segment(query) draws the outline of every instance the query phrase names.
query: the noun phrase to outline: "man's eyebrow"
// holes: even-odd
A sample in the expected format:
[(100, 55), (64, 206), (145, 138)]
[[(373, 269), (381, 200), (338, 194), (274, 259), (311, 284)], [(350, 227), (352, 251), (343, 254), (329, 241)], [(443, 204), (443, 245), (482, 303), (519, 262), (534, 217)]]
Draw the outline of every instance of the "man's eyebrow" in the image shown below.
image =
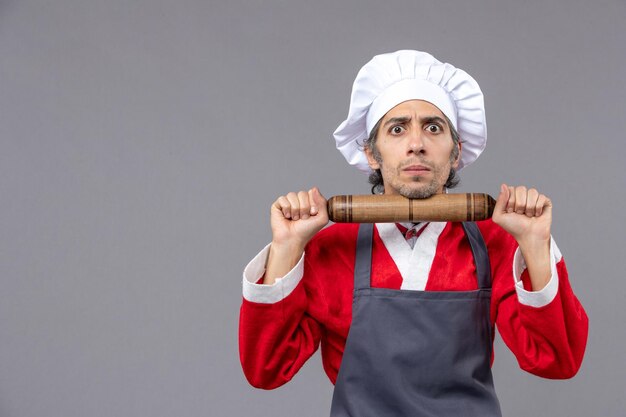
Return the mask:
[(431, 123), (436, 122), (442, 125), (447, 127), (448, 123), (442, 118), (438, 116), (428, 116), (420, 118), (420, 122), (423, 124)]
[(385, 122), (383, 126), (386, 126), (390, 124), (405, 124), (411, 121), (411, 117), (407, 116), (401, 116), (399, 117), (395, 117), (391, 118)]
[[(421, 124), (431, 123), (435, 122), (447, 127), (448, 123), (442, 118), (438, 116), (435, 115), (431, 116), (424, 116), (419, 119)], [(405, 124), (411, 121), (411, 116), (399, 116), (397, 117), (393, 117), (386, 121), (382, 126), (386, 126), (392, 124)]]

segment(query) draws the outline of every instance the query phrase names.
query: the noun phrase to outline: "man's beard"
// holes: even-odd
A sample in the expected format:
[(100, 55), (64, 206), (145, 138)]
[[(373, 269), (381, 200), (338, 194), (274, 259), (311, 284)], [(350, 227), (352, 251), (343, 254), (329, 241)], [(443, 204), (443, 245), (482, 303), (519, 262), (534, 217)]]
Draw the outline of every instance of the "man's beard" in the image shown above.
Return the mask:
[[(422, 188), (415, 189), (411, 184), (402, 184), (398, 189), (399, 194), (407, 198), (418, 199), (423, 199), (428, 198), (438, 193), (441, 189), (441, 186), (434, 177), (431, 181)], [(419, 177), (416, 182), (420, 181)]]
[[(452, 161), (442, 166), (436, 166), (420, 159), (419, 164), (428, 166), (433, 174), (431, 179), (427, 182), (424, 178), (417, 176), (412, 178), (413, 183), (405, 183), (395, 184), (393, 180), (390, 184), (399, 194), (407, 198), (418, 199), (425, 199), (441, 192), (449, 176)], [(417, 163), (414, 161), (407, 161), (399, 166), (396, 170), (396, 178), (400, 178), (402, 173), (403, 168)]]

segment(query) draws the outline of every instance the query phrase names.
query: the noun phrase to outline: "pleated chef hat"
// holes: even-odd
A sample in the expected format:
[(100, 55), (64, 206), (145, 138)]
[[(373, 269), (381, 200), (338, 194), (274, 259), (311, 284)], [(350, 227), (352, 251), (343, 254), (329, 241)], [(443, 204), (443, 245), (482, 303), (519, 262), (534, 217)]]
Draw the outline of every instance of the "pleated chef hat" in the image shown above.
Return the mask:
[(401, 50), (396, 52), (376, 56), (359, 71), (353, 85), (348, 117), (334, 132), (337, 147), (349, 163), (367, 173), (371, 172), (362, 146), (377, 122), (391, 109), (402, 102), (414, 99), (427, 101), (438, 107), (450, 120), (456, 129), (463, 143), (459, 170), (475, 161), (485, 148), (487, 136), (483, 94), (477, 82), (466, 72), (447, 63), (442, 63), (428, 53), (411, 50)]

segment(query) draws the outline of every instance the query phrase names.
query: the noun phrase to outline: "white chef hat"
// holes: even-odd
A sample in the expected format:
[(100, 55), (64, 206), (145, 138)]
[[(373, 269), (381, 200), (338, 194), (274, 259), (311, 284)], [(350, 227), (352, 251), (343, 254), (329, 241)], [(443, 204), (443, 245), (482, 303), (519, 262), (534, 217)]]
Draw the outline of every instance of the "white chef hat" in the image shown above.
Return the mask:
[(438, 107), (448, 118), (456, 129), (463, 144), (458, 170), (474, 162), (485, 148), (487, 134), (483, 94), (477, 82), (466, 72), (447, 63), (442, 63), (428, 53), (411, 50), (401, 50), (396, 52), (376, 56), (359, 71), (353, 85), (348, 117), (334, 132), (337, 147), (349, 163), (366, 172), (371, 172), (362, 146), (377, 122), (392, 108), (405, 101), (415, 99), (427, 101)]

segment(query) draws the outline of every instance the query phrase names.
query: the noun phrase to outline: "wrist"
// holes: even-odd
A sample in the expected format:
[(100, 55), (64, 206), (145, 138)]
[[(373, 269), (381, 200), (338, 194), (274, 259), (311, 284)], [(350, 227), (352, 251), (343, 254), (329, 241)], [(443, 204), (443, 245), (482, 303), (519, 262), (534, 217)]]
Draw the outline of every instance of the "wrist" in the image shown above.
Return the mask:
[(291, 254), (298, 254), (298, 258), (300, 257), (304, 250), (306, 243), (298, 240), (283, 241), (271, 240), (270, 251), (282, 256), (288, 256)]
[(542, 255), (549, 255), (550, 247), (550, 236), (546, 237), (548, 238), (526, 237), (520, 238), (516, 240), (520, 249), (524, 255), (533, 256)]
[(266, 272), (264, 276), (263, 284), (272, 284), (279, 278), (283, 277), (295, 267), (303, 256), (304, 246), (297, 245), (293, 244), (277, 243), (272, 242), (266, 263)]
[(529, 239), (518, 241), (519, 247), (525, 262), (529, 274), (532, 291), (538, 291), (544, 288), (550, 280), (551, 274), (550, 243), (550, 238), (546, 239)]

